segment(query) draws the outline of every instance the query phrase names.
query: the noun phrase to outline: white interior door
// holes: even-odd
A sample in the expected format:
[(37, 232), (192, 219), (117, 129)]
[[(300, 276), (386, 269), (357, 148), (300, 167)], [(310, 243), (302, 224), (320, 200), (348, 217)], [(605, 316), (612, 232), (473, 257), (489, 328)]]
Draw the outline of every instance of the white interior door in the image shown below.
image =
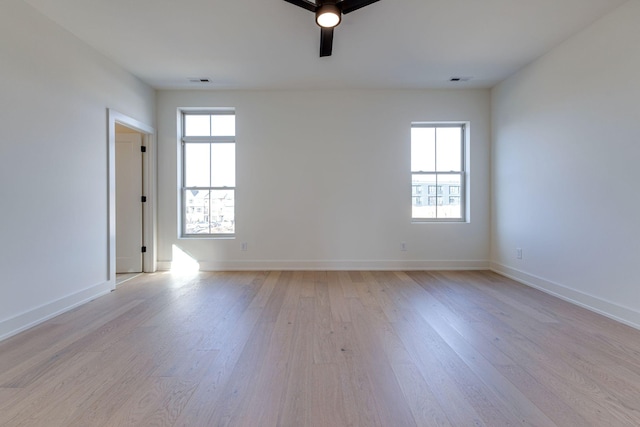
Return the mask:
[(141, 135), (136, 133), (116, 133), (115, 163), (116, 175), (116, 273), (143, 272), (142, 262), (143, 226), (142, 205), (141, 201), (142, 191), (142, 155), (141, 151), (142, 139)]

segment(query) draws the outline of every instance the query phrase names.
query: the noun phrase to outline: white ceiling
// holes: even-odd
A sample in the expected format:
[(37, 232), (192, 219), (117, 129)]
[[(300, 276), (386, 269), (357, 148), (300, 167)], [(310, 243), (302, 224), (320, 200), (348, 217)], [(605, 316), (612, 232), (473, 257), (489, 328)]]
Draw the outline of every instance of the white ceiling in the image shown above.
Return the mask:
[[(549, 50), (627, 0), (383, 0), (344, 16), (334, 35), (333, 56), (322, 58), (318, 56), (320, 31), (314, 21), (314, 14), (281, 0), (24, 0), (42, 13), (155, 88), (227, 88), (250, 89), (353, 88), (419, 88), (490, 87)], [(206, 85), (190, 83), (188, 78), (208, 77), (212, 82)], [(468, 82), (452, 83), (448, 80), (453, 76), (474, 77)]]

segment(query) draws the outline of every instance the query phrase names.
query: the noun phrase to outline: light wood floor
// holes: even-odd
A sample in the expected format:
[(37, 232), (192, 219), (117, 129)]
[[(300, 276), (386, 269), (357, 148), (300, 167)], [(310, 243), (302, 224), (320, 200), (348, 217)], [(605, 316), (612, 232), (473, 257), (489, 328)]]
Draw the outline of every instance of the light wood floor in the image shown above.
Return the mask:
[(378, 426), (389, 427), (416, 426), (640, 426), (640, 332), (489, 272), (228, 272), (203, 273), (190, 277), (160, 273), (133, 278), (110, 294), (0, 343), (0, 426), (293, 426)]

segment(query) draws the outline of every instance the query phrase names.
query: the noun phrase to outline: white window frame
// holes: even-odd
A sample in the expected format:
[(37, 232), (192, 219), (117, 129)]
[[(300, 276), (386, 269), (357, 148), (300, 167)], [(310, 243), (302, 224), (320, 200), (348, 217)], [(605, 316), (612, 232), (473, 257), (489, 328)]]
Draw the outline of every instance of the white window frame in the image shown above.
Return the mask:
[[(460, 198), (460, 212), (461, 214), (459, 218), (430, 218), (414, 217), (412, 211), (411, 218), (412, 223), (438, 223), (445, 222), (460, 223), (468, 222), (467, 199), (467, 186), (468, 175), (467, 171), (468, 135), (468, 131), (469, 127), (468, 122), (413, 122), (410, 128), (460, 128), (461, 132), (460, 171), (412, 170), (410, 172), (411, 178), (415, 175), (442, 175), (459, 176), (460, 182), (459, 194), (455, 195)], [(445, 194), (437, 191), (440, 184), (436, 181), (436, 192), (432, 196), (427, 190), (427, 197), (431, 196), (436, 197), (443, 197), (443, 202)], [(413, 179), (411, 179), (412, 191), (413, 196)], [(414, 197), (410, 199), (413, 207)], [(448, 200), (449, 195), (447, 192), (446, 196)], [(436, 202), (436, 209), (439, 207)]]
[[(236, 136), (186, 136), (185, 117), (191, 115), (236, 115), (235, 109), (229, 108), (223, 109), (215, 109), (193, 110), (185, 109), (180, 111), (181, 139), (181, 147), (180, 152), (181, 160), (180, 195), (179, 193), (180, 206), (179, 225), (181, 238), (234, 238), (236, 233), (235, 210), (236, 186), (216, 187), (186, 187), (186, 158), (185, 151), (186, 143), (204, 143), (208, 144), (223, 143), (233, 143), (235, 149), (236, 140)], [(216, 190), (229, 190), (234, 192), (234, 233), (194, 233), (188, 234), (186, 231), (186, 206), (185, 193), (190, 190), (201, 190), (205, 191)]]

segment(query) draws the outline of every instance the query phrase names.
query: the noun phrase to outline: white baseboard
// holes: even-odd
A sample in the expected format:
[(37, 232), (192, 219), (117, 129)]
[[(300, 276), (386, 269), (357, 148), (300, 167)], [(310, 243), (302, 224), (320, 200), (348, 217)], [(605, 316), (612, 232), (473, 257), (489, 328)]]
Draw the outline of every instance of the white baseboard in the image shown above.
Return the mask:
[(37, 325), (85, 303), (110, 292), (113, 289), (112, 282), (103, 282), (73, 294), (43, 305), (5, 320), (0, 321), (0, 341), (10, 337)]
[(157, 261), (156, 263), (156, 267), (157, 271), (169, 271), (171, 270), (172, 262), (170, 261)]
[(517, 281), (528, 286), (532, 287), (554, 296), (602, 315), (637, 329), (640, 329), (640, 313), (636, 310), (603, 299), (545, 279), (508, 266), (492, 262), (489, 269), (499, 274)]
[[(281, 270), (304, 270), (311, 271), (326, 270), (330, 271), (359, 270), (383, 270), (387, 271), (402, 270), (484, 270), (489, 269), (489, 262), (484, 260), (445, 260), (435, 261), (413, 260), (293, 260), (261, 260), (237, 261), (205, 261), (199, 262), (201, 271), (232, 271)], [(166, 271), (171, 270), (171, 261), (158, 261), (157, 266), (158, 270)]]

